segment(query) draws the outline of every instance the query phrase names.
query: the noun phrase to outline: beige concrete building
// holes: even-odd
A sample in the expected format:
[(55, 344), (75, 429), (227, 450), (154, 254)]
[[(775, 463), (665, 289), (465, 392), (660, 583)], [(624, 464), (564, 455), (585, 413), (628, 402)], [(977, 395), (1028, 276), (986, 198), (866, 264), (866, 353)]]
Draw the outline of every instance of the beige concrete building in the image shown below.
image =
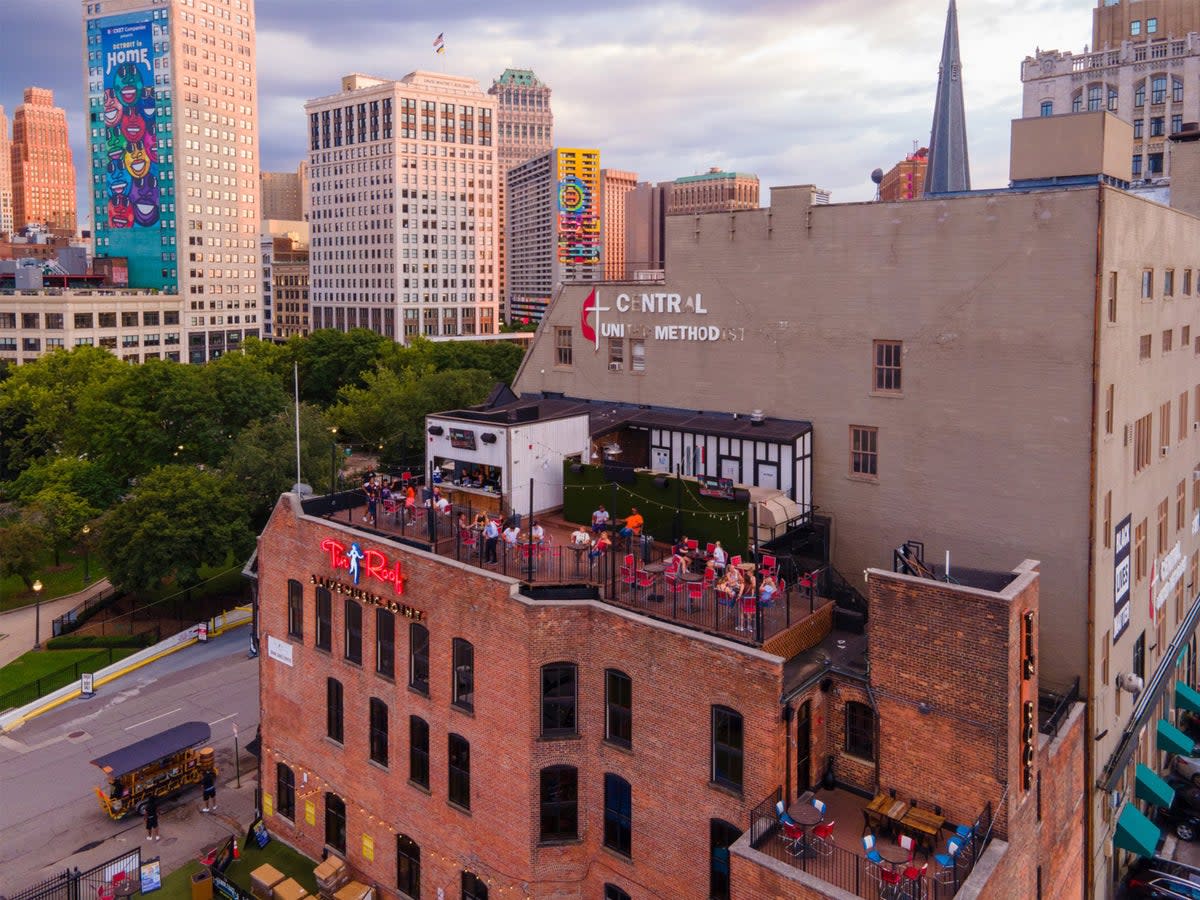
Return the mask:
[(756, 175), (725, 171), (713, 166), (707, 173), (677, 178), (670, 184), (667, 200), (667, 215), (704, 213), (759, 208), (759, 181)]
[[(309, 299), (310, 294), (309, 253), (308, 243), (291, 236), (272, 237), (272, 249), (269, 266), (271, 284), (272, 322), (272, 336), (275, 340), (284, 341), (293, 336), (306, 336), (310, 330)], [(264, 279), (268, 276), (264, 270)]]
[(626, 264), (627, 218), (626, 196), (637, 187), (637, 173), (611, 169), (601, 169), (601, 229), (605, 270), (605, 279), (618, 280), (629, 277)]
[[(1127, 861), (1117, 821), (1143, 813), (1134, 797), (1136, 762), (1163, 769), (1169, 747), (1154, 720), (1173, 707), (1177, 665), (1195, 666), (1200, 502), (1200, 389), (1193, 350), (1200, 352), (1200, 272), (1195, 258), (1200, 219), (1126, 193), (1128, 126), (1101, 114), (1016, 122), (1012, 190), (985, 191), (921, 202), (821, 205), (812, 186), (774, 188), (769, 209), (668, 219), (665, 284), (566, 285), (550, 309), (514, 384), (521, 395), (551, 395), (812, 421), (814, 431), (813, 504), (830, 520), (833, 565), (849, 579), (908, 539), (923, 540), (931, 558), (991, 566), (1030, 550), (1042, 559), (1041, 659), (1042, 683), (1069, 695), (1075, 678), (1088, 701), (1086, 792), (1089, 884), (1104, 898)], [(747, 467), (731, 439), (708, 438), (708, 445), (645, 447), (645, 458), (622, 461), (670, 470), (679, 463), (751, 486), (778, 478), (779, 464), (765, 459)], [(1136, 698), (1120, 688), (1131, 673), (1144, 681)], [(641, 361), (638, 367), (611, 367), (612, 353)], [(1038, 189), (1051, 176), (1078, 182), (1075, 186)], [(971, 628), (970, 621), (946, 621), (946, 629)]]
[(26, 363), (57, 349), (87, 345), (105, 348), (127, 362), (136, 363), (153, 358), (181, 361), (184, 350), (184, 313), (180, 296), (157, 293), (152, 291), (54, 288), (34, 290), (0, 290), (0, 361)]
[(307, 163), (302, 161), (295, 172), (261, 172), (260, 177), (262, 197), (262, 218), (269, 220), (283, 220), (302, 221), (307, 217), (304, 203), (306, 195)]
[(24, 90), (24, 102), (14, 111), (12, 144), (10, 153), (14, 228), (33, 223), (46, 225), (56, 231), (74, 234), (77, 226), (75, 172), (69, 140), (65, 111), (53, 105), (53, 90), (31, 87)]
[(185, 0), (108, 0), (84, 5), (84, 52), (88, 62), (86, 82), (95, 252), (96, 257), (127, 257), (131, 286), (178, 293), (186, 301), (186, 362), (201, 363), (238, 348), (246, 337), (261, 335), (262, 324), (259, 247), (260, 195), (254, 7), (251, 0), (215, 0), (210, 4)]
[(626, 211), (626, 237), (625, 244), (627, 277), (637, 278), (639, 273), (661, 273), (664, 268), (666, 202), (670, 183), (655, 184), (648, 182), (639, 182), (633, 190), (624, 196)]
[(309, 170), (312, 328), (368, 328), (402, 342), (416, 336), (492, 334), (498, 331), (498, 187), (501, 177), (495, 156), (495, 98), (483, 92), (475, 79), (417, 70), (396, 81), (355, 74), (343, 77), (340, 92), (308, 101), (305, 107), (310, 133)]
[(1106, 110), (1133, 124), (1133, 134), (1129, 149), (1133, 179), (1159, 179), (1170, 175), (1166, 140), (1186, 122), (1200, 120), (1200, 7), (1192, 0), (1151, 0), (1108, 3), (1101, 0), (1093, 11), (1092, 51), (1039, 50), (1022, 61), (1023, 117), (1045, 116), (1071, 112)]
[(0, 105), (0, 234), (9, 235), (14, 231), (13, 200), (11, 158), (11, 136), (8, 118), (4, 111), (4, 107)]

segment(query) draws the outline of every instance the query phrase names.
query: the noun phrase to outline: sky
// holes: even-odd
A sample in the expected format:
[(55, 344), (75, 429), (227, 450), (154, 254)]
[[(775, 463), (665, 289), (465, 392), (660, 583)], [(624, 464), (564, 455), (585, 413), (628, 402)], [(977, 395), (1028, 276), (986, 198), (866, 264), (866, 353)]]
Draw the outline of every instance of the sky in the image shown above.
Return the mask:
[[(811, 183), (832, 191), (833, 203), (872, 199), (871, 170), (889, 167), (929, 139), (946, 5), (908, 0), (702, 0), (687, 4), (615, 0), (594, 4), (521, 0), (492, 5), (449, 0), (435, 4), (396, 0), (258, 0), (256, 7), (261, 157), (264, 171), (293, 171), (306, 152), (304, 101), (337, 92), (341, 76), (354, 71), (394, 79), (421, 68), (476, 78), (485, 90), (506, 67), (531, 68), (552, 90), (556, 146), (599, 147), (602, 166), (633, 171), (643, 180), (660, 181), (703, 172), (712, 166), (759, 175), (764, 206), (770, 185)], [(1021, 113), (1020, 62), (1038, 48), (1081, 51), (1089, 41), (1093, 3), (1086, 0), (960, 0), (958, 11), (972, 187), (987, 188), (1007, 185), (1010, 120)], [(25, 86), (50, 87), (67, 114), (81, 191), (79, 209), (86, 212), (81, 1), (75, 0), (0, 1), (0, 102), (11, 116)], [(448, 52), (438, 56), (431, 45), (442, 32)]]

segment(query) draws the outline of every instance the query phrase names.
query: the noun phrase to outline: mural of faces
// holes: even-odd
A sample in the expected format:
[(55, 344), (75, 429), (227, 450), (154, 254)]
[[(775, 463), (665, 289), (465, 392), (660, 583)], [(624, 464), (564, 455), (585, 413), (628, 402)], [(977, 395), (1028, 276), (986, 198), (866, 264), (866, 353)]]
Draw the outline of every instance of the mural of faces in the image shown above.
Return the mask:
[(105, 29), (102, 39), (104, 56), (113, 60), (106, 69), (103, 86), (103, 105), (102, 118), (105, 130), (101, 150), (106, 156), (104, 186), (107, 193), (107, 225), (115, 230), (156, 227), (160, 220), (162, 192), (159, 177), (156, 127), (158, 108), (153, 72), (154, 48), (150, 25), (125, 21)]
[(144, 178), (134, 179), (132, 185), (131, 198), (133, 205), (133, 216), (136, 223), (142, 226), (151, 226), (157, 223), (159, 216), (159, 201), (160, 195), (157, 179), (154, 175), (146, 175)]

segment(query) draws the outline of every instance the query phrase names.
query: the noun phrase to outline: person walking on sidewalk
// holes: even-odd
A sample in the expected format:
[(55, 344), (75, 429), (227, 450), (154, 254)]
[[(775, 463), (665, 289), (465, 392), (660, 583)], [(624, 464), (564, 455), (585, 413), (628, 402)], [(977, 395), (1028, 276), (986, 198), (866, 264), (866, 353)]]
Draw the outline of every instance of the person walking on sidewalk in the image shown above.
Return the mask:
[(203, 801), (202, 812), (209, 812), (210, 808), (215, 811), (217, 805), (215, 799), (216, 792), (215, 783), (215, 774), (212, 769), (208, 769), (204, 774), (202, 779), (203, 797)]
[(157, 798), (151, 795), (146, 802), (144, 808), (145, 825), (147, 832), (147, 841), (154, 840), (160, 840), (159, 829)]

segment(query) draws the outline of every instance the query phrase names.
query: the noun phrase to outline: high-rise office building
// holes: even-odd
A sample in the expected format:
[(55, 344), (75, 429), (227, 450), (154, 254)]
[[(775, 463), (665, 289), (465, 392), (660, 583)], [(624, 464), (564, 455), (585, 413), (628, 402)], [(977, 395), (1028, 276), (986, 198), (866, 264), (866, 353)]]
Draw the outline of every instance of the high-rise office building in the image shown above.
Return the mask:
[(96, 257), (127, 257), (131, 286), (182, 294), (186, 306), (187, 362), (200, 363), (239, 347), (245, 337), (260, 336), (259, 253), (260, 202), (254, 12), (252, 0), (214, 0), (210, 4), (183, 0), (108, 0), (85, 6), (88, 111), (92, 199)]
[(2, 105), (0, 107), (0, 234), (10, 234), (14, 231), (13, 199), (11, 169), (11, 140), (9, 128), (9, 122)]
[(600, 280), (604, 275), (600, 213), (600, 153), (598, 149), (558, 148), (512, 168), (507, 177), (509, 208), (507, 227), (508, 252), (508, 315), (510, 321), (538, 321), (558, 286), (564, 282)]
[(626, 267), (629, 271), (629, 277), (636, 277), (637, 272), (661, 272), (665, 266), (665, 219), (670, 182), (656, 184), (649, 182), (639, 182), (634, 190), (625, 195)]
[(668, 215), (756, 209), (759, 205), (759, 178), (753, 174), (728, 172), (714, 166), (706, 173), (678, 178), (668, 186), (667, 211)]
[(343, 77), (340, 92), (306, 102), (310, 141), (309, 166), (311, 293), (312, 327), (345, 330), (361, 326), (403, 342), (415, 335), (448, 336), (491, 334), (498, 332), (497, 194), (500, 174), (496, 169), (494, 142), (495, 102), (474, 79), (418, 70), (397, 81), (354, 74)]
[(1183, 123), (1200, 120), (1200, 6), (1192, 0), (1157, 0), (1153, 3), (1099, 1), (1093, 11), (1092, 49), (1080, 53), (1040, 50), (1022, 62), (1023, 101), (1022, 114), (1025, 118), (1104, 109), (1133, 124), (1133, 138), (1130, 149), (1133, 178), (1156, 180), (1170, 175), (1170, 155), (1167, 150), (1167, 137), (1181, 130)]
[(627, 218), (626, 196), (637, 187), (637, 173), (611, 169), (601, 169), (601, 230), (603, 245), (605, 280), (620, 280), (629, 277), (626, 262), (626, 224)]
[(879, 188), (879, 200), (884, 201), (914, 200), (923, 198), (926, 172), (928, 164), (929, 150), (924, 147), (916, 150), (897, 163), (883, 175)]
[(261, 172), (260, 179), (262, 190), (262, 219), (269, 220), (304, 221), (305, 215), (304, 199), (306, 194), (307, 162), (302, 162), (298, 167), (296, 172)]
[(13, 120), (13, 136), (10, 152), (14, 227), (21, 227), (31, 223), (44, 224), (56, 231), (74, 233), (77, 225), (75, 171), (69, 142), (65, 110), (54, 106), (53, 90), (31, 87), (24, 90), (24, 102), (15, 110)]
[(505, 69), (487, 92), (497, 98), (497, 127), (496, 144), (501, 176), (499, 180), (499, 221), (497, 234), (499, 243), (498, 296), (507, 298), (507, 188), (505, 176), (514, 166), (547, 152), (553, 147), (553, 114), (551, 104), (551, 90), (529, 69)]

